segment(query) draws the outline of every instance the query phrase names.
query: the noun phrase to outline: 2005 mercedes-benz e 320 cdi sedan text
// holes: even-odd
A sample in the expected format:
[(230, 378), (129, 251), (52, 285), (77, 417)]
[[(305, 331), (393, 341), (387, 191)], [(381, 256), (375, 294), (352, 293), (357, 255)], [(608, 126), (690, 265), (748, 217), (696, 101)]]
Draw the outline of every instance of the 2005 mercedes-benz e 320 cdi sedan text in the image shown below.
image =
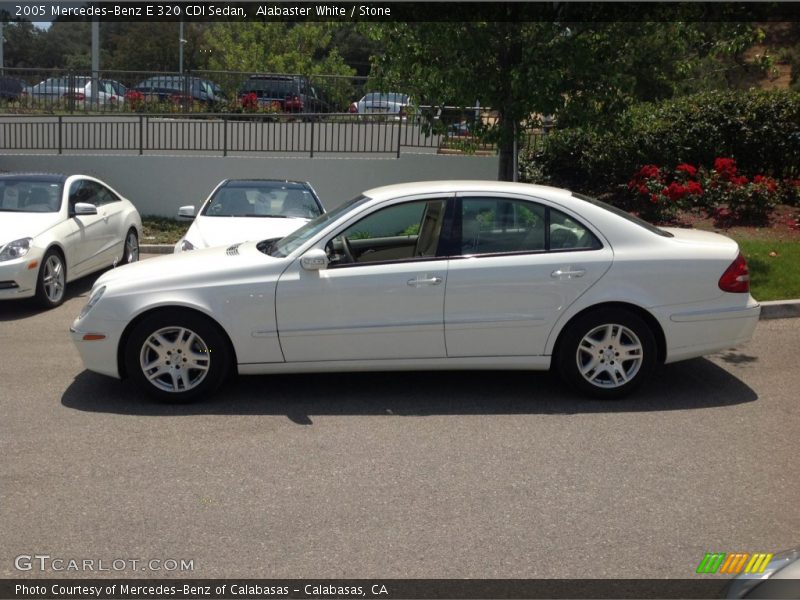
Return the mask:
[(70, 330), (87, 368), (110, 376), (131, 378), (157, 398), (172, 400), (196, 398), (215, 390), (228, 374), (419, 369), (557, 369), (567, 382), (601, 399), (623, 396), (639, 385), (658, 363), (680, 361), (740, 344), (751, 338), (761, 308), (750, 295), (747, 266), (735, 242), (718, 234), (682, 229), (659, 229), (606, 204), (560, 189), (514, 183), (458, 181), (403, 184), (371, 190), (310, 222), (281, 240), (241, 243), (149, 260), (109, 272), (97, 280), (88, 302)]

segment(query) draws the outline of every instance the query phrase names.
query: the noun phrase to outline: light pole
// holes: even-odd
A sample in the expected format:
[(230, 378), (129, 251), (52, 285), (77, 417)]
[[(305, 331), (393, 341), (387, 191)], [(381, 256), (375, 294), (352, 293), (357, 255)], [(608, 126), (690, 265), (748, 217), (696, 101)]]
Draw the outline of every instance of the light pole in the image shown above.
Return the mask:
[(184, 44), (186, 44), (186, 39), (184, 39), (184, 23), (182, 18), (179, 23), (179, 73), (183, 76), (184, 68)]

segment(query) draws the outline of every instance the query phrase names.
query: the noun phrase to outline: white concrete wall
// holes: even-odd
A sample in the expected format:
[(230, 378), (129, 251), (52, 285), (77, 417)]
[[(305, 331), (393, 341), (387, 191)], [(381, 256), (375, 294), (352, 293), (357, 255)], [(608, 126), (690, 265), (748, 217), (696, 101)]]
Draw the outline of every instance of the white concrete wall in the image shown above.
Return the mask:
[(188, 204), (199, 205), (218, 182), (226, 178), (278, 178), (310, 181), (320, 196), (326, 208), (330, 209), (370, 188), (393, 183), (424, 180), (463, 179), (497, 179), (498, 157), (437, 155), (403, 153), (400, 158), (370, 158), (353, 155), (331, 157), (285, 156), (281, 157), (131, 156), (0, 154), (0, 171), (79, 173), (95, 176), (107, 182), (134, 203), (143, 215), (176, 216), (178, 206)]

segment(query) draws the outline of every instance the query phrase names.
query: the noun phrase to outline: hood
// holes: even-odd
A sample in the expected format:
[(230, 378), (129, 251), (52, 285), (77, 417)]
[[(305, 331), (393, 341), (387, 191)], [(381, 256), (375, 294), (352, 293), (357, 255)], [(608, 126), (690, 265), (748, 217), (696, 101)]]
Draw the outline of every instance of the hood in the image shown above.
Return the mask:
[(0, 212), (0, 247), (11, 241), (26, 237), (35, 237), (43, 233), (63, 220), (59, 212), (38, 213), (26, 212)]
[(103, 285), (118, 291), (145, 292), (149, 290), (161, 291), (180, 288), (223, 284), (227, 280), (237, 280), (248, 277), (250, 273), (262, 276), (269, 274), (270, 266), (274, 265), (278, 268), (283, 268), (283, 261), (264, 254), (257, 249), (255, 243), (245, 243), (164, 255), (115, 268), (105, 273), (95, 282), (93, 289)]
[(296, 230), (308, 221), (308, 219), (298, 218), (242, 217), (216, 217), (198, 216), (185, 236), (191, 243), (200, 248), (226, 245), (246, 241), (259, 241), (267, 239), (281, 238)]

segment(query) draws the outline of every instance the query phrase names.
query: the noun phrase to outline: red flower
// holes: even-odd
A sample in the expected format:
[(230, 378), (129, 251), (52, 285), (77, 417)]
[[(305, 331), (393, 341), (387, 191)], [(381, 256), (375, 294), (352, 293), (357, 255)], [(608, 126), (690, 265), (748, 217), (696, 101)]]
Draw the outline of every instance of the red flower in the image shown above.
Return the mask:
[(730, 180), (736, 175), (737, 171), (735, 159), (718, 157), (714, 162), (714, 170), (724, 179)]
[(738, 186), (746, 185), (748, 182), (748, 178), (745, 176), (731, 176), (729, 180), (733, 185)]
[(646, 165), (641, 168), (638, 174), (639, 177), (645, 178), (658, 179), (660, 176), (660, 169), (655, 165)]
[(676, 171), (684, 172), (690, 177), (695, 177), (697, 170), (695, 167), (687, 163), (682, 163), (676, 167)]
[(702, 187), (698, 182), (694, 181), (687, 182), (686, 189), (688, 194), (694, 196), (703, 196), (703, 191)]
[(650, 195), (650, 201), (653, 203), (657, 203), (658, 201), (658, 196), (654, 193)]
[(675, 202), (683, 198), (688, 192), (687, 188), (680, 184), (681, 183), (673, 182), (664, 190), (665, 195)]
[(646, 195), (650, 192), (649, 191), (645, 184), (640, 184), (638, 187), (638, 192), (642, 195)]

